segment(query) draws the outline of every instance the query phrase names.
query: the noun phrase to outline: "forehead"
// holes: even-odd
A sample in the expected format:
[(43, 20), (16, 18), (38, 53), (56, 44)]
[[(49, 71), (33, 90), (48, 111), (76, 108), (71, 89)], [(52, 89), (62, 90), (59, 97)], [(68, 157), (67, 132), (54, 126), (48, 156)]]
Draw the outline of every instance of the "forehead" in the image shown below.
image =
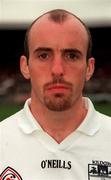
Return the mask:
[(51, 35), (53, 33), (57, 34), (57, 32), (61, 34), (60, 38), (61, 36), (62, 38), (63, 35), (65, 40), (65, 35), (68, 34), (70, 38), (72, 34), (74, 38), (77, 39), (77, 38), (80, 39), (84, 40), (87, 45), (88, 43), (88, 34), (84, 26), (77, 18), (72, 15), (68, 15), (68, 16), (65, 21), (61, 22), (54, 22), (53, 20), (49, 19), (49, 15), (47, 14), (43, 16), (36, 21), (35, 22), (31, 28), (29, 35), (29, 43), (32, 43), (35, 39), (39, 39), (39, 40), (43, 37), (40, 37), (47, 33), (47, 36)]

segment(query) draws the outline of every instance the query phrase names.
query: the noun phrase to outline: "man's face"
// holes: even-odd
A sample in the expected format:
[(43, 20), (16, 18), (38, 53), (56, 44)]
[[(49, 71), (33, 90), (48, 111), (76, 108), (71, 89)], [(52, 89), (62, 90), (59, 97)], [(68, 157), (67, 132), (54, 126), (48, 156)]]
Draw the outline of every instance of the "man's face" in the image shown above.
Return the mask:
[[(51, 110), (56, 111), (63, 111), (73, 107), (76, 102), (82, 97), (82, 92), (84, 85), (85, 81), (89, 79), (93, 72), (94, 66), (94, 60), (90, 59), (87, 65), (86, 58), (88, 43), (88, 38), (85, 30), (83, 26), (78, 20), (71, 19), (61, 24), (56, 23), (49, 20), (44, 16), (42, 19), (35, 23), (32, 28), (29, 39), (29, 60), (28, 66), (26, 58), (21, 57), (21, 70), (26, 78), (30, 78), (32, 87), (32, 102), (33, 100), (38, 107), (38, 105), (43, 106)], [(25, 69), (25, 74), (22, 69)]]

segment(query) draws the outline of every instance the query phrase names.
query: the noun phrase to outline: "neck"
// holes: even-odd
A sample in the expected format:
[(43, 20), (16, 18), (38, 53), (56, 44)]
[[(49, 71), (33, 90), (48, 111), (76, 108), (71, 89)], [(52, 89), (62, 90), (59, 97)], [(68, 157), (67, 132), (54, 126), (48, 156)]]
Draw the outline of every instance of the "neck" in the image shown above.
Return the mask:
[(45, 132), (46, 132), (52, 137), (59, 143), (60, 143), (69, 135), (74, 131), (77, 129), (84, 119), (86, 115), (87, 111), (87, 110), (85, 107), (85, 103), (83, 99), (81, 98), (77, 103), (75, 106), (70, 109), (65, 111), (59, 112), (51, 111), (46, 108), (41, 107), (37, 105), (38, 103), (35, 104), (35, 103), (32, 99), (31, 103), (30, 108), (33, 115), (38, 122), (41, 126)]

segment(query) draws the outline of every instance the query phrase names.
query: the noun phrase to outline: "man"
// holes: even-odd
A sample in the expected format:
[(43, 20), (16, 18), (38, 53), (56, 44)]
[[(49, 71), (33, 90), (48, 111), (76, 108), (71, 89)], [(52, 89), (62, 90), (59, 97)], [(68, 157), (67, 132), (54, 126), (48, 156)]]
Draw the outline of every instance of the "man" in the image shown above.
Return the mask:
[(20, 60), (20, 68), (23, 75), (26, 79), (30, 79), (31, 85), (31, 99), (27, 100), (23, 109), (14, 115), (3, 121), (0, 126), (0, 145), (0, 162), (1, 180), (10, 172), (14, 175), (16, 179), (31, 180), (38, 180), (42, 179), (53, 180), (74, 180), (103, 179), (111, 178), (111, 155), (110, 151), (111, 143), (111, 118), (100, 113), (95, 110), (91, 101), (87, 98), (83, 97), (83, 90), (85, 82), (90, 79), (94, 71), (94, 65), (95, 61), (93, 57), (91, 57), (91, 36), (89, 31), (85, 24), (76, 16), (64, 10), (52, 10), (36, 19), (29, 28), (26, 34), (25, 41), (25, 53)]

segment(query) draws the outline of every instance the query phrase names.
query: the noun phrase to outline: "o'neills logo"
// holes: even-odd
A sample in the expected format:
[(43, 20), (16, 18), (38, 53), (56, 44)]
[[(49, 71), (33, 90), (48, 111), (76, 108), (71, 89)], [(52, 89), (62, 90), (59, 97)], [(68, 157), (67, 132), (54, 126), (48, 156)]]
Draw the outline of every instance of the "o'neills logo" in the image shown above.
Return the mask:
[(42, 169), (49, 168), (61, 168), (70, 170), (71, 168), (71, 161), (59, 160), (54, 160), (56, 159), (52, 160), (43, 160), (41, 163), (41, 165)]

